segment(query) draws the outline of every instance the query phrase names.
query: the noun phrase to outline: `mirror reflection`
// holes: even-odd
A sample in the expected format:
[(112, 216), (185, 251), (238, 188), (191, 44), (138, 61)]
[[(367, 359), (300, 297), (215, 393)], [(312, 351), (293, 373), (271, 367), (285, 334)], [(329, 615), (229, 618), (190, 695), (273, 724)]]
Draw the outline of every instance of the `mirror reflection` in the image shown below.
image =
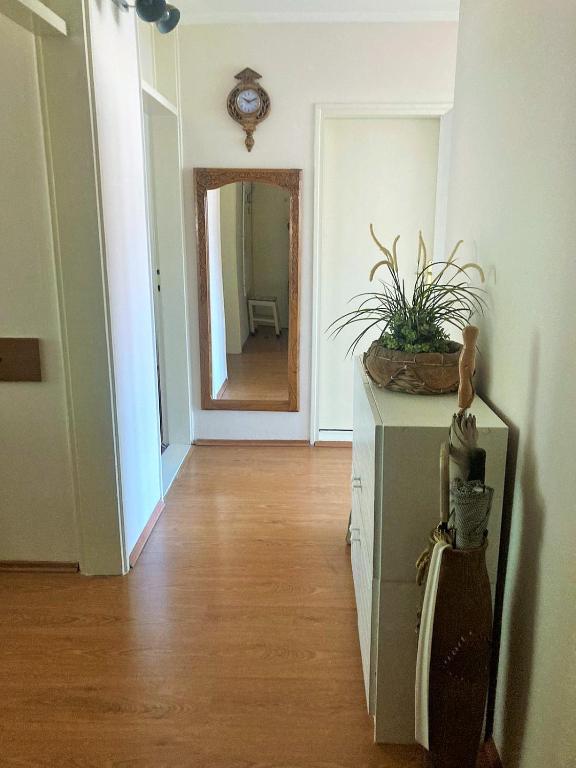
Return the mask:
[(289, 396), (288, 377), (290, 215), (290, 190), (267, 183), (240, 181), (207, 191), (206, 216), (209, 267), (211, 368), (211, 398), (216, 401), (287, 401)]

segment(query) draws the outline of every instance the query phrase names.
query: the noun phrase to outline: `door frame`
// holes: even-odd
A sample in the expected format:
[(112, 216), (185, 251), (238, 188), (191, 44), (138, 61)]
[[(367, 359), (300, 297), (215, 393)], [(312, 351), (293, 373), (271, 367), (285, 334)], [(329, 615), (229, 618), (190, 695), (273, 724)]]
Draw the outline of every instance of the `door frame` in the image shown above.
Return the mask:
[[(355, 104), (343, 104), (331, 103), (315, 105), (314, 149), (314, 190), (313, 237), (312, 314), (311, 396), (310, 401), (310, 444), (315, 444), (319, 439), (319, 418), (318, 392), (319, 376), (318, 363), (319, 347), (322, 330), (319, 326), (320, 310), (320, 286), (322, 277), (320, 263), (322, 244), (321, 220), (322, 214), (322, 189), (323, 135), (324, 122), (328, 119), (375, 119), (401, 117), (426, 118), (435, 117), (441, 118), (453, 108), (453, 102), (428, 102), (418, 103), (407, 103)], [(341, 435), (331, 434), (327, 439), (350, 439), (350, 434), (346, 432)]]

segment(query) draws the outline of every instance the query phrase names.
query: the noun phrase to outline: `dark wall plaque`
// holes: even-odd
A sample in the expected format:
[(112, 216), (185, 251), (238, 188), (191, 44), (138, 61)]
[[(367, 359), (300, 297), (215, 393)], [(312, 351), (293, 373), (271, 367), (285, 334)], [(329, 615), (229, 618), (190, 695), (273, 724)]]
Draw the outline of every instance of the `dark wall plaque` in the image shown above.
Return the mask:
[(0, 380), (5, 382), (41, 381), (41, 366), (40, 361), (39, 338), (0, 338)]

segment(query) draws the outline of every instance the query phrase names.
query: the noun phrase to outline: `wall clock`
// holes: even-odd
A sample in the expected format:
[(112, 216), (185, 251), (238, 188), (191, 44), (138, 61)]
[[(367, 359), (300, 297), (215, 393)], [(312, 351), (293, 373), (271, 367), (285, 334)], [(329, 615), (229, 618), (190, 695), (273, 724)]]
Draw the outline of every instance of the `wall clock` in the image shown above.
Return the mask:
[(245, 144), (248, 151), (252, 150), (254, 143), (253, 134), (258, 124), (270, 114), (270, 99), (267, 93), (257, 81), (262, 77), (251, 68), (246, 68), (234, 76), (239, 82), (229, 93), (227, 101), (227, 107), (229, 115), (242, 126), (246, 134)]

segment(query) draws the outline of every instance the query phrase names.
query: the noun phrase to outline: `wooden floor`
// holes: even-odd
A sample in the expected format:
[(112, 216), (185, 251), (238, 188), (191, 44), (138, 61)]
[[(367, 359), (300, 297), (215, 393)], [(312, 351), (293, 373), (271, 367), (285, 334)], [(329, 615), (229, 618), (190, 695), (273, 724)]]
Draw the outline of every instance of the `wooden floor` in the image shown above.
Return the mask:
[(242, 354), (227, 354), (227, 368), (228, 382), (219, 399), (244, 400), (248, 399), (259, 400), (276, 400), (283, 401), (288, 399), (288, 329), (283, 329), (281, 335), (277, 338), (272, 327), (263, 326), (258, 328), (255, 336), (249, 336), (245, 343)]
[(77, 575), (0, 574), (0, 766), (156, 768), (414, 768), (422, 763), (415, 747), (375, 747), (365, 707), (348, 550), (344, 542), (349, 505), (350, 452), (345, 449), (196, 447), (170, 494), (167, 507), (133, 572), (125, 578), (88, 578)]

